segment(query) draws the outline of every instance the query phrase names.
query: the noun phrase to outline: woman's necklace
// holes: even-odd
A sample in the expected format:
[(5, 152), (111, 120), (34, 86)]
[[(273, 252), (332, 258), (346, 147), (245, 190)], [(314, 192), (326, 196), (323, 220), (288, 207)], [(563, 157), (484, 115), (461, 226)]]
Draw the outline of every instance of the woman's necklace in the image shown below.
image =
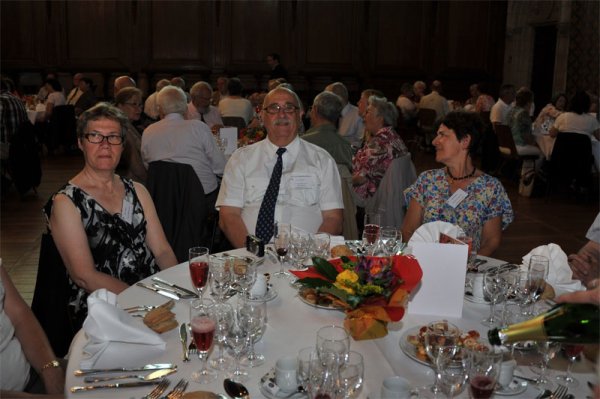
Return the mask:
[(449, 167), (446, 167), (446, 172), (451, 182), (460, 181), (468, 179), (474, 176), (476, 172), (476, 167), (473, 167), (473, 170), (468, 174), (460, 177), (456, 177), (452, 175), (449, 169)]

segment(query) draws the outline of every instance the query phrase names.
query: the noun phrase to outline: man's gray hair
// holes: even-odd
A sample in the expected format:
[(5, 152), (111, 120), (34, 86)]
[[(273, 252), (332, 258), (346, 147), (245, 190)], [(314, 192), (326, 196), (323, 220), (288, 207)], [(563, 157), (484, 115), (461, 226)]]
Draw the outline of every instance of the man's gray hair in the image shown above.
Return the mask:
[(322, 117), (334, 124), (337, 122), (341, 114), (343, 108), (342, 101), (339, 96), (331, 92), (325, 91), (318, 94), (315, 98), (313, 104), (313, 109)]
[(190, 90), (190, 95), (193, 97), (200, 94), (200, 92), (203, 88), (208, 90), (212, 96), (213, 91), (211, 85), (208, 83), (204, 81), (199, 81), (194, 84)]
[(295, 100), (296, 104), (299, 108), (300, 113), (304, 112), (303, 104), (300, 100), (298, 96), (295, 92), (284, 87), (278, 86), (267, 94), (263, 102), (263, 108), (264, 110), (267, 105), (268, 107), (267, 101), (271, 95), (272, 93), (279, 92), (283, 92), (288, 94), (292, 96)]
[(164, 87), (171, 85), (171, 81), (167, 79), (160, 79), (156, 84), (156, 92), (160, 92)]
[(342, 101), (344, 106), (348, 101), (349, 96), (348, 91), (346, 87), (343, 83), (339, 82), (336, 82), (329, 85), (324, 89), (337, 95), (341, 98)]
[(167, 86), (158, 92), (157, 99), (157, 104), (162, 114), (166, 115), (172, 113), (178, 113), (182, 115), (185, 115), (187, 111), (187, 98), (185, 94), (182, 89), (176, 86)]
[(376, 109), (379, 116), (383, 117), (384, 122), (384, 126), (389, 126), (396, 127), (397, 121), (399, 114), (396, 105), (389, 101), (384, 97), (370, 96), (368, 102), (368, 104)]

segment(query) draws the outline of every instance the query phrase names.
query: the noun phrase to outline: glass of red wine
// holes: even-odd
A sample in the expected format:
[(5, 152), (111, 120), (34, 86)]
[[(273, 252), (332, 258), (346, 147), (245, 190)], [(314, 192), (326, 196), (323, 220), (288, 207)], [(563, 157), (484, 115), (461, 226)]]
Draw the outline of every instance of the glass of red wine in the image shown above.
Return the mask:
[(189, 249), (189, 269), (192, 283), (198, 292), (198, 298), (202, 300), (203, 290), (208, 281), (209, 275), (209, 263), (208, 259), (209, 249), (205, 247), (193, 247)]
[(280, 267), (280, 271), (273, 274), (279, 278), (287, 276), (289, 273), (285, 271), (283, 266), (284, 260), (289, 251), (291, 239), (291, 226), (289, 223), (285, 223), (275, 222), (274, 227), (274, 247), (279, 259)]
[(583, 345), (568, 344), (564, 344), (563, 347), (565, 354), (569, 361), (569, 364), (567, 368), (566, 373), (556, 376), (557, 379), (563, 383), (566, 387), (572, 388), (578, 386), (579, 384), (578, 380), (573, 377), (571, 369), (573, 365), (577, 359), (584, 349)]
[(490, 347), (485, 350), (464, 350), (467, 357), (466, 362), (468, 370), (469, 392), (471, 399), (488, 399), (493, 395), (496, 385), (497, 379), (499, 375), (503, 354), (495, 351)]
[(362, 245), (366, 248), (369, 255), (375, 247), (379, 239), (380, 228), (381, 220), (381, 215), (378, 213), (366, 213), (364, 217), (364, 226), (362, 236)]
[(191, 378), (194, 382), (202, 384), (208, 384), (217, 378), (217, 373), (213, 370), (208, 369), (207, 364), (207, 360), (208, 354), (212, 346), (216, 328), (218, 321), (218, 316), (215, 310), (215, 304), (212, 300), (206, 299), (198, 299), (190, 301), (190, 323), (194, 341), (198, 351), (198, 356), (202, 363), (201, 369), (192, 373)]

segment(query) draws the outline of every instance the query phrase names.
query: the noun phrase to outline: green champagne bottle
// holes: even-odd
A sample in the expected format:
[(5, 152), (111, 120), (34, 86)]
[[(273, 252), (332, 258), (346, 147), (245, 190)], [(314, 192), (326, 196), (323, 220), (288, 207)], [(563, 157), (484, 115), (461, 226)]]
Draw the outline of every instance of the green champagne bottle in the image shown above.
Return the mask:
[(522, 341), (552, 341), (576, 344), (598, 344), (600, 327), (599, 320), (599, 306), (591, 304), (572, 304), (566, 303), (557, 305), (547, 312), (529, 320), (508, 326), (502, 329), (493, 329), (488, 331), (489, 342), (494, 345), (498, 345)]

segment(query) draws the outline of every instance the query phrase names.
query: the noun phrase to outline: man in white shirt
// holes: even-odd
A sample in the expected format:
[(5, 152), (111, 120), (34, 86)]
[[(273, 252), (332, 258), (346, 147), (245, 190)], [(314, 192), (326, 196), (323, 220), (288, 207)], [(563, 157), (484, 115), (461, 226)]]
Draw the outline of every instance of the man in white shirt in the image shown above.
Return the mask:
[(72, 81), (73, 85), (73, 86), (67, 97), (67, 105), (75, 105), (83, 93), (84, 92), (79, 89), (79, 84), (80, 80), (84, 77), (84, 75), (80, 73), (76, 73), (73, 77)]
[(188, 108), (187, 119), (197, 119), (206, 123), (213, 131), (223, 126), (222, 119), (218, 108), (214, 106), (210, 105), (210, 103), (212, 96), (212, 88), (208, 82), (201, 81), (194, 84), (190, 90), (191, 100), (188, 104)]
[(147, 168), (152, 161), (165, 161), (188, 164), (192, 166), (202, 184), (206, 196), (216, 198), (218, 183), (217, 175), (222, 175), (225, 164), (225, 159), (216, 142), (208, 126), (199, 120), (185, 120), (184, 117), (187, 111), (187, 100), (185, 94), (180, 88), (173, 86), (166, 86), (157, 95), (157, 101), (159, 113), (161, 120), (147, 127), (142, 136), (141, 150), (143, 162)]
[(282, 170), (274, 213), (274, 220), (288, 223), (312, 233), (319, 231), (337, 234), (342, 233), (343, 205), (340, 176), (334, 160), (325, 150), (298, 137), (298, 130), (303, 112), (301, 102), (295, 93), (286, 88), (278, 87), (270, 92), (265, 98), (261, 115), (267, 132), (267, 138), (255, 144), (238, 149), (228, 161), (216, 205), (220, 213), (219, 226), (235, 248), (244, 247), (247, 234), (255, 234), (258, 215), (278, 159), (278, 149), (285, 149), (282, 155)]
[(440, 94), (442, 88), (442, 84), (439, 80), (434, 80), (431, 85), (431, 93), (422, 97), (419, 103), (419, 109), (431, 109), (435, 110), (436, 114), (436, 121), (443, 119), (445, 115), (449, 113), (449, 108), (447, 99)]
[(343, 83), (339, 82), (335, 82), (327, 86), (325, 90), (333, 93), (337, 95), (342, 99), (343, 107), (339, 121), (338, 132), (344, 138), (355, 148), (360, 148), (362, 145), (364, 130), (363, 121), (359, 114), (359, 109), (348, 102), (349, 95), (347, 89)]
[(414, 95), (413, 87), (410, 83), (406, 83), (401, 86), (400, 95), (396, 101), (396, 105), (400, 110), (404, 121), (409, 121), (417, 117), (418, 110), (416, 105), (412, 99)]
[[(156, 91), (148, 96), (144, 104), (144, 113), (149, 117), (155, 120), (159, 119), (159, 113), (157, 105), (157, 94), (165, 87), (171, 85), (171, 82), (167, 79), (160, 79), (156, 84)], [(187, 101), (187, 95), (186, 98)]]
[(508, 115), (511, 108), (512, 108), (510, 104), (514, 101), (516, 96), (516, 92), (514, 86), (510, 84), (504, 84), (500, 89), (500, 95), (498, 100), (491, 109), (490, 114), (490, 121), (494, 124), (498, 124), (509, 125)]

